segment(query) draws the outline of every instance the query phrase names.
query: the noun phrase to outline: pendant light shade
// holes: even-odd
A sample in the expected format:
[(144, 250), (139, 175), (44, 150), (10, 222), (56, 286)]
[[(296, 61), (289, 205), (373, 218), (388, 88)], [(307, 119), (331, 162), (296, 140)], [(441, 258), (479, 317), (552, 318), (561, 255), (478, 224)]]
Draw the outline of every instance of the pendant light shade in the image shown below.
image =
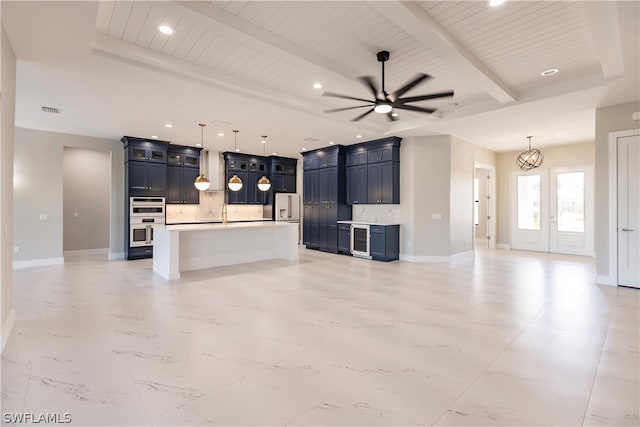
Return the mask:
[[(202, 167), (200, 168), (201, 172), (200, 175), (195, 178), (194, 182), (194, 186), (200, 191), (204, 191), (210, 188), (210, 182), (203, 172)], [(204, 127), (207, 125), (199, 122), (199, 126), (201, 127), (201, 145), (204, 149), (203, 135)]]
[[(237, 175), (234, 175), (228, 180), (227, 185), (228, 189), (232, 191), (236, 192), (241, 190), (243, 186), (243, 182), (242, 181)], [(237, 153), (238, 150), (237, 147), (237, 134), (240, 130), (233, 130), (234, 134), (234, 149)]]
[(518, 157), (516, 161), (517, 166), (524, 171), (528, 171), (540, 167), (543, 161), (544, 157), (542, 153), (539, 149), (531, 149), (531, 140), (532, 136), (528, 136), (529, 144), (529, 149), (521, 153)]
[[(268, 191), (271, 187), (271, 183), (269, 179), (264, 175), (258, 180), (257, 185), (259, 190), (264, 192)], [(261, 141), (263, 145), (263, 157), (266, 157), (266, 140), (267, 136), (263, 135)]]

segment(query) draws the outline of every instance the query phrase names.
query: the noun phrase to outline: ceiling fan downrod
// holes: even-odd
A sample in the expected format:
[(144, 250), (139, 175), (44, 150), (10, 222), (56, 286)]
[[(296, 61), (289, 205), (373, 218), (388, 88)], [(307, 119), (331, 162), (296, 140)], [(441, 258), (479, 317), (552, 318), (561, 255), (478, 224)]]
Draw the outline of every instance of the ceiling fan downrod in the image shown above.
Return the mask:
[(383, 95), (385, 99), (388, 99), (388, 95), (385, 89), (385, 62), (389, 60), (390, 55), (389, 51), (381, 51), (377, 53), (377, 59), (380, 63), (381, 61), (382, 73), (382, 88), (381, 90)]

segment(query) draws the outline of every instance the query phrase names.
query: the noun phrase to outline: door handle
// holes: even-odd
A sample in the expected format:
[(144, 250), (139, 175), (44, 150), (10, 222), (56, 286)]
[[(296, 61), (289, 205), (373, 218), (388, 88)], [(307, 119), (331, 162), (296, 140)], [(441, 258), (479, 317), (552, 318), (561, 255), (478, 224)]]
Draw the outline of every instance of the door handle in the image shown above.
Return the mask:
[(632, 232), (636, 230), (632, 229), (623, 228), (622, 231), (627, 232)]

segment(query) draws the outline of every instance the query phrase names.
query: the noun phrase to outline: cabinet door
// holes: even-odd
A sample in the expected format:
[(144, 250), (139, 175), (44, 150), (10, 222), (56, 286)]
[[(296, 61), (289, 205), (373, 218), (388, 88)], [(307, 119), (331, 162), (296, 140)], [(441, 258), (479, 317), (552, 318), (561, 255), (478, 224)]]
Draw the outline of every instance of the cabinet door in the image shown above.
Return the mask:
[(148, 167), (148, 186), (150, 191), (156, 193), (164, 193), (167, 188), (167, 168), (166, 164), (154, 164), (152, 163), (147, 165)]
[(338, 224), (338, 251), (342, 253), (350, 254), (350, 226), (347, 224)]
[(348, 196), (347, 204), (366, 204), (368, 201), (368, 188), (367, 165), (354, 166), (347, 169), (347, 178), (348, 189), (347, 198)]
[(311, 205), (311, 211), (310, 215), (311, 219), (309, 224), (310, 226), (309, 247), (318, 248), (319, 240), (319, 208), (317, 204)]
[(297, 183), (296, 182), (296, 175), (294, 175), (289, 174), (283, 176), (284, 180), (283, 187), (283, 192), (294, 193), (296, 192)]
[(136, 191), (144, 191), (148, 190), (148, 164), (145, 162), (141, 162), (131, 161), (128, 162), (129, 184), (129, 190)]
[(146, 160), (147, 154), (147, 150), (143, 147), (139, 147), (129, 146), (129, 160), (147, 161)]
[(382, 171), (382, 167), (380, 163), (368, 164), (368, 204), (374, 204), (381, 203)]
[(381, 174), (380, 191), (379, 191), (381, 202), (385, 204), (399, 203), (399, 201), (395, 201), (396, 192), (394, 190), (394, 184), (397, 183), (397, 179), (398, 178), (394, 179), (394, 166), (393, 162), (382, 162), (380, 170)]
[(303, 244), (307, 245), (309, 244), (310, 236), (311, 215), (311, 211), (312, 207), (310, 206), (304, 206), (303, 209)]
[(173, 152), (169, 152), (167, 156), (167, 164), (170, 165), (181, 165), (182, 163), (181, 155), (179, 153)]
[(167, 150), (162, 148), (148, 148), (147, 151), (147, 161), (151, 162), (162, 163), (166, 163), (167, 161)]
[(329, 178), (330, 168), (324, 168), (317, 171), (318, 173), (318, 202), (323, 203), (330, 201), (330, 185)]
[(303, 203), (308, 204), (313, 202), (313, 178), (312, 171), (308, 170), (303, 172)]
[(328, 174), (326, 178), (327, 194), (327, 201), (334, 203), (338, 202), (338, 167), (331, 167), (326, 170), (328, 170)]
[(376, 229), (376, 227), (371, 227), (370, 232), (370, 253), (373, 258), (384, 259), (386, 258), (385, 241), (385, 234), (384, 227), (378, 227), (382, 229), (380, 230)]
[(182, 167), (178, 166), (169, 165), (166, 170), (167, 182), (167, 190), (166, 203), (173, 204), (182, 203)]
[(382, 147), (368, 150), (368, 162), (371, 163), (375, 162), (392, 161), (393, 159), (393, 149), (392, 145), (387, 147)]
[(183, 203), (190, 204), (199, 204), (199, 191), (195, 187), (194, 182), (196, 178), (199, 174), (199, 170), (195, 168), (187, 167), (183, 167), (182, 170), (182, 193)]

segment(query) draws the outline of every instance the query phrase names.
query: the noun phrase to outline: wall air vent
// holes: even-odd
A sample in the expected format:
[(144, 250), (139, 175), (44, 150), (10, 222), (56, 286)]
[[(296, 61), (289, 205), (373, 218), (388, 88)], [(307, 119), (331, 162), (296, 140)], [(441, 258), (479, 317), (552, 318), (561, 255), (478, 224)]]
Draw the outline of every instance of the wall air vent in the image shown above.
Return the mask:
[(305, 138), (304, 141), (311, 142), (318, 142), (319, 140), (318, 138), (308, 137), (309, 138)]
[(57, 114), (61, 114), (61, 110), (58, 108), (45, 106), (41, 106), (41, 111), (47, 113)]

